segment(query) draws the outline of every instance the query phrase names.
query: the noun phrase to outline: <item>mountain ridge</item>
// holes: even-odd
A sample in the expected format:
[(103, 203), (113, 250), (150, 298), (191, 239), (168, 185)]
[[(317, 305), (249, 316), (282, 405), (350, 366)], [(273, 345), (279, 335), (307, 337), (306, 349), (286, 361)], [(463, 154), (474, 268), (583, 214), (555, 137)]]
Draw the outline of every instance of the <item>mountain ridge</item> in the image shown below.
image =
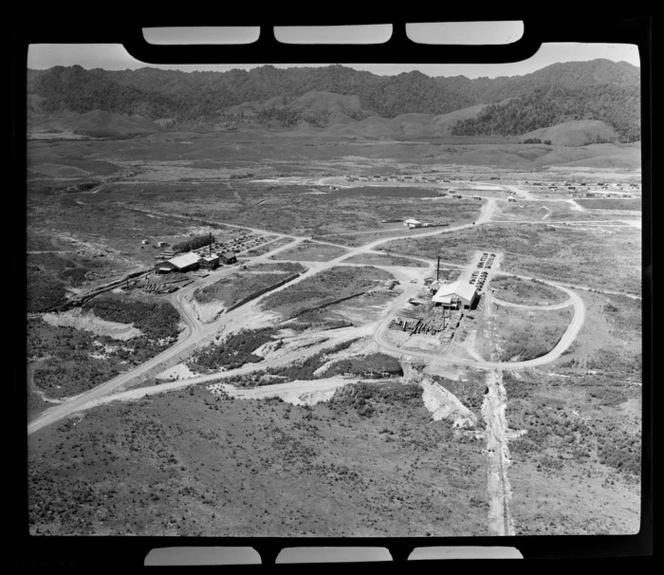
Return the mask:
[[(290, 129), (307, 124), (315, 128), (327, 129), (363, 121), (374, 116), (399, 124), (406, 121), (405, 132), (417, 137), (414, 114), (429, 114), (434, 122), (445, 125), (444, 134), (514, 136), (572, 121), (601, 121), (614, 130), (617, 141), (636, 141), (640, 138), (639, 69), (627, 63), (599, 59), (585, 62), (557, 63), (526, 75), (471, 79), (464, 76), (432, 77), (416, 71), (390, 76), (383, 76), (338, 65), (281, 69), (267, 65), (247, 71), (236, 69), (225, 72), (186, 72), (145, 67), (132, 71), (85, 70), (80, 65), (28, 71), (28, 113), (33, 125), (43, 119), (69, 113), (83, 114), (97, 110), (125, 117), (138, 117), (170, 129), (237, 129), (248, 122), (269, 128)], [(420, 121), (420, 136), (438, 132)], [(456, 113), (459, 117), (454, 124), (450, 116), (444, 121), (439, 117)]]

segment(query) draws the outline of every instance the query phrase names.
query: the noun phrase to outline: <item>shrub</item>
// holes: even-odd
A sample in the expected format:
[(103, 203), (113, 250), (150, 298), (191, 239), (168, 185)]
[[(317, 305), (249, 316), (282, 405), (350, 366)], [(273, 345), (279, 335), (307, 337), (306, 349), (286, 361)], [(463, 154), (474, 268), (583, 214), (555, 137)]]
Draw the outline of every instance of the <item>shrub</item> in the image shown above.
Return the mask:
[(227, 369), (235, 369), (247, 363), (253, 363), (262, 361), (262, 357), (252, 354), (256, 349), (270, 341), (275, 333), (274, 328), (264, 328), (252, 330), (246, 330), (228, 337), (219, 345), (213, 344), (202, 350), (191, 363), (209, 370), (213, 370), (223, 367)]

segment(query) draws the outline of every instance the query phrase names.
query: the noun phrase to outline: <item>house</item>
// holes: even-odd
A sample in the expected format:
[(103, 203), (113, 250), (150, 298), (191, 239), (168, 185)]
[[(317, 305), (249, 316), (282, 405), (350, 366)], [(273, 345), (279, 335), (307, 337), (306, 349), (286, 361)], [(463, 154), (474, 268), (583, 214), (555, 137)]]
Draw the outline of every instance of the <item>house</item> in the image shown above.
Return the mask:
[(514, 202), (518, 201), (512, 196), (510, 196), (507, 198), (508, 202)]
[(404, 225), (405, 225), (410, 228), (417, 228), (422, 227), (422, 223), (418, 220), (412, 219), (408, 219), (404, 221)]
[(439, 305), (450, 308), (458, 309), (461, 307), (468, 309), (472, 308), (477, 299), (477, 291), (475, 286), (466, 281), (458, 280), (448, 284), (443, 284), (432, 297), (432, 301), (435, 305)]

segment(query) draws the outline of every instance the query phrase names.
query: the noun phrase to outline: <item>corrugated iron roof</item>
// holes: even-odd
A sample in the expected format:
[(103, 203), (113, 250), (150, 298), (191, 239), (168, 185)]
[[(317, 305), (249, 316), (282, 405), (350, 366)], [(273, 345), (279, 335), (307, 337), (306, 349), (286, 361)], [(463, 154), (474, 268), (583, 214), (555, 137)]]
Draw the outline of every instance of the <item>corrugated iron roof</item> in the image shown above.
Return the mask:
[(431, 300), (436, 303), (449, 303), (451, 296), (457, 296), (471, 302), (476, 290), (475, 286), (466, 281), (458, 280), (457, 281), (447, 284), (441, 286)]
[(200, 259), (199, 255), (192, 252), (190, 252), (180, 255), (168, 260), (168, 262), (175, 266), (179, 268), (187, 267), (193, 264), (198, 263)]

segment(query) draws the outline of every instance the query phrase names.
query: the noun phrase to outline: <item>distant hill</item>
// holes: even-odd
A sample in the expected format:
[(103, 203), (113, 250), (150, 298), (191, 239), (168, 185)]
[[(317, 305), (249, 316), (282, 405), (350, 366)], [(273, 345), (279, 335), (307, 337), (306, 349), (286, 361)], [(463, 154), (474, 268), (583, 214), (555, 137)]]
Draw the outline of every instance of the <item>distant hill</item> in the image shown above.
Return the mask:
[[(390, 76), (381, 76), (337, 65), (280, 69), (271, 66), (225, 72), (186, 72), (148, 68), (132, 71), (85, 70), (79, 66), (57, 66), (47, 70), (30, 70), (28, 76), (28, 114), (44, 119), (50, 115), (88, 114), (97, 110), (120, 122), (119, 118), (142, 119), (144, 129), (237, 129), (246, 124), (282, 129), (301, 129), (305, 125), (353, 137), (366, 128), (368, 137), (410, 138), (446, 135), (467, 136), (515, 136), (573, 121), (599, 121), (611, 127), (617, 141), (628, 142), (640, 139), (639, 69), (627, 63), (604, 60), (555, 64), (524, 76), (469, 79), (463, 76), (434, 78), (416, 71)], [(100, 116), (96, 119), (82, 118), (81, 123), (99, 124), (101, 130), (111, 134), (113, 127)], [(132, 128), (126, 123), (117, 129), (131, 134)]]
[(507, 136), (524, 134), (538, 129), (572, 121), (587, 120), (596, 120), (606, 123), (615, 130), (615, 137), (623, 141), (637, 141), (640, 136), (640, 95), (638, 86), (601, 85), (588, 85), (574, 89), (555, 85), (537, 88), (514, 97), (506, 103), (488, 105), (478, 115), (459, 122), (451, 129), (454, 135), (482, 135), (491, 134)]
[(125, 116), (100, 110), (94, 110), (83, 114), (70, 114), (63, 117), (47, 118), (33, 123), (33, 130), (68, 132), (94, 137), (105, 138), (123, 138), (151, 134), (165, 130), (159, 123), (148, 120), (139, 116)]
[(526, 140), (539, 140), (542, 142), (549, 142), (553, 145), (560, 146), (582, 146), (590, 144), (610, 142), (614, 142), (618, 140), (618, 135), (614, 129), (604, 122), (595, 120), (584, 120), (561, 123), (557, 125), (532, 131), (521, 136)]

